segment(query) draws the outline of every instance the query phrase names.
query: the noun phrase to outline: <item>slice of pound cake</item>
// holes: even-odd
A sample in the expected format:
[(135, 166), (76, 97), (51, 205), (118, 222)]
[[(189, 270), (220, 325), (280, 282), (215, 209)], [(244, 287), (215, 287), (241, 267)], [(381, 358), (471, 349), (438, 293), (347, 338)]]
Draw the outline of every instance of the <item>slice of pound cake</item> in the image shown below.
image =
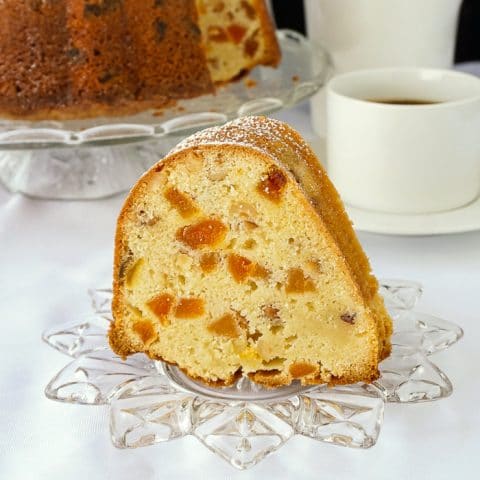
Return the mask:
[(378, 378), (378, 362), (390, 353), (391, 322), (378, 291), (378, 286), (337, 193), (311, 150), (297, 133), (286, 124), (262, 117), (247, 117), (220, 127), (206, 130), (185, 140), (142, 177), (130, 193), (118, 220), (115, 254), (113, 314), (115, 319), (110, 331), (110, 342), (113, 350), (122, 357), (138, 352), (177, 365), (191, 377), (215, 386), (229, 385), (241, 375), (247, 375), (255, 382), (272, 387), (289, 384), (297, 378), (304, 384), (368, 382)]

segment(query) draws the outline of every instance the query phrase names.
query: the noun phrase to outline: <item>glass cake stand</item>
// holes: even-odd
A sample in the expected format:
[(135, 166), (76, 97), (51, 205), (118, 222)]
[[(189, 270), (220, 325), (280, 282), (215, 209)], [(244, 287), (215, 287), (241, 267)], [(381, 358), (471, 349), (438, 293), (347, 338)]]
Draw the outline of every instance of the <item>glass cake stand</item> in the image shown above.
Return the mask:
[(417, 312), (414, 308), (423, 291), (419, 284), (406, 281), (383, 280), (381, 290), (394, 323), (392, 355), (380, 364), (380, 378), (372, 384), (361, 383), (330, 388), (324, 385), (303, 387), (297, 382), (283, 388), (265, 389), (243, 377), (230, 388), (211, 388), (190, 379), (175, 367), (148, 359), (145, 355), (136, 354), (123, 361), (108, 348), (106, 334), (111, 321), (111, 291), (107, 289), (90, 291), (94, 313), (76, 322), (44, 332), (43, 338), (50, 346), (70, 357), (68, 363), (48, 384), (44, 393), (49, 399), (80, 405), (108, 405), (110, 409), (110, 436), (115, 447), (135, 449), (193, 435), (206, 447), (238, 469), (245, 469), (253, 466), (281, 447), (295, 434), (328, 444), (365, 449), (375, 445), (381, 429), (385, 405), (389, 402), (412, 404), (443, 399), (452, 393), (452, 385), (448, 378), (430, 359), (431, 355), (448, 348), (463, 336), (461, 327), (447, 321)]
[(143, 172), (165, 154), (182, 138), (202, 128), (220, 124), (241, 116), (257, 114), (266, 114), (293, 106), (317, 92), (325, 83), (330, 72), (331, 63), (326, 51), (313, 47), (305, 37), (293, 31), (283, 30), (276, 32), (282, 51), (282, 61), (278, 68), (256, 67), (246, 78), (219, 88), (216, 94), (180, 101), (173, 107), (162, 110), (149, 110), (133, 116), (98, 118), (83, 120), (30, 122), (25, 121), (0, 120), (0, 181), (11, 191), (42, 198), (65, 199), (84, 199), (104, 197), (129, 189)]

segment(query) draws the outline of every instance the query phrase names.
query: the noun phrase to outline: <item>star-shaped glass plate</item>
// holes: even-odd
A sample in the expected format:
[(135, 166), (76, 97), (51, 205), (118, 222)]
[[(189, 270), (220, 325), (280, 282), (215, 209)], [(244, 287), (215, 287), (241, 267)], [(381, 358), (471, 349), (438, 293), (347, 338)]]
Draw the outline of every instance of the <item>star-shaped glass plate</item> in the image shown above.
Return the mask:
[(110, 308), (112, 291), (108, 289), (90, 290), (93, 313), (78, 321), (44, 332), (43, 338), (50, 346), (71, 357), (68, 364), (50, 381), (45, 390), (46, 396), (53, 400), (82, 405), (110, 405), (110, 431), (113, 444), (119, 448), (140, 448), (190, 435), (194, 436), (206, 447), (238, 469), (245, 469), (253, 466), (281, 447), (296, 433), (318, 441), (354, 448), (369, 448), (376, 443), (382, 426), (384, 409), (387, 402), (410, 403), (439, 400), (451, 394), (452, 385), (448, 378), (428, 357), (449, 347), (463, 336), (461, 328), (450, 322), (416, 311), (415, 306), (423, 291), (419, 284), (402, 280), (383, 280), (381, 284), (381, 292), (394, 322), (392, 355), (380, 364), (381, 377), (371, 385), (361, 383), (331, 388), (324, 385), (305, 387), (296, 382), (288, 386), (275, 389), (265, 389), (243, 377), (232, 387), (219, 389), (208, 387), (192, 380), (175, 367), (151, 360), (142, 354), (132, 355), (124, 362), (109, 349), (106, 334), (112, 320)]

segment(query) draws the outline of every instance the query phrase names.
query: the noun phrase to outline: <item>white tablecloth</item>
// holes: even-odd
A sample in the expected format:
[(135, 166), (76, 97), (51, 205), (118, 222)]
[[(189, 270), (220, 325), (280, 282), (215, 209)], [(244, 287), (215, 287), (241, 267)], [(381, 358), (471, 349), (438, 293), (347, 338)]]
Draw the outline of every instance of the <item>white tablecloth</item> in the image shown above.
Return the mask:
[[(409, 279), (423, 283), (426, 291), (418, 309), (458, 322), (465, 330), (465, 337), (459, 344), (436, 356), (435, 362), (448, 374), (454, 385), (454, 395), (440, 402), (415, 405), (388, 405), (383, 429), (377, 445), (369, 450), (356, 450), (325, 445), (298, 436), (251, 471), (237, 472), (191, 438), (138, 450), (117, 450), (110, 444), (107, 408), (75, 406), (48, 401), (42, 391), (54, 374), (65, 364), (66, 358), (40, 342), (41, 331), (47, 327), (77, 318), (89, 310), (88, 287), (109, 285), (112, 256), (112, 241), (116, 216), (124, 196), (93, 202), (60, 202), (38, 201), (8, 193), (0, 188), (0, 352), (0, 479), (22, 480), (179, 479), (321, 478), (344, 479), (428, 479), (477, 478), (480, 470), (480, 391), (479, 383), (480, 343), (480, 232), (460, 235), (408, 238), (361, 234), (360, 238), (378, 276)], [(311, 138), (306, 105), (279, 116), (290, 122)]]

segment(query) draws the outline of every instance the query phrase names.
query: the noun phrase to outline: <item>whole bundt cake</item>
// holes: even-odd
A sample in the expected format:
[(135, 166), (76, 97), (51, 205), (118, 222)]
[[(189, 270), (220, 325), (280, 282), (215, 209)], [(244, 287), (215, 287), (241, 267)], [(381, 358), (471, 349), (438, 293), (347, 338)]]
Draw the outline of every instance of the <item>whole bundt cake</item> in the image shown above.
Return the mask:
[(6, 117), (60, 119), (106, 115), (128, 114), (150, 108), (161, 108), (173, 100), (192, 97), (213, 92), (216, 84), (230, 81), (259, 64), (277, 65), (280, 55), (273, 27), (263, 0), (1, 0), (0, 5), (0, 115)]
[(369, 382), (378, 377), (378, 362), (390, 353), (391, 322), (378, 291), (378, 286), (337, 193), (311, 150), (294, 130), (280, 122), (261, 117), (249, 117), (199, 133), (183, 142), (139, 180), (126, 201), (118, 221), (115, 250), (113, 313), (114, 321), (110, 331), (110, 344), (121, 357), (143, 351), (152, 358), (176, 364), (189, 375), (212, 385), (227, 385), (243, 374), (259, 383), (270, 386), (286, 385), (298, 378), (303, 384)]

